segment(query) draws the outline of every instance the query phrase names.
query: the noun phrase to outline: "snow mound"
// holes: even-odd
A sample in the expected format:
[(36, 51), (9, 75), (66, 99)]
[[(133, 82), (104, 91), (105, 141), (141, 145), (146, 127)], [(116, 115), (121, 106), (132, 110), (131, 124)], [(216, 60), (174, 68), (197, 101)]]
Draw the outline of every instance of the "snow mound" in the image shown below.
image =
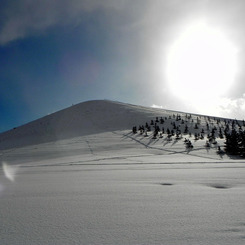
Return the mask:
[(21, 147), (27, 145), (37, 144), (66, 139), (74, 137), (100, 133), (117, 130), (131, 129), (134, 124), (141, 124), (153, 118), (157, 115), (167, 115), (172, 113), (166, 110), (150, 108), (106, 100), (96, 100), (80, 103), (78, 104), (54, 113), (13, 129), (0, 134), (0, 149), (5, 149), (17, 147)]

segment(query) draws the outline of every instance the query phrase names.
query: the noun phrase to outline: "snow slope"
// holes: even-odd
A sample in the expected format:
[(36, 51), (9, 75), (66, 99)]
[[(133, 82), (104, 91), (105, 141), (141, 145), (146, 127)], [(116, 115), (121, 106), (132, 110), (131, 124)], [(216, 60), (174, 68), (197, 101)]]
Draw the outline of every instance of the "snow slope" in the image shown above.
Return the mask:
[[(3, 149), (47, 142), (74, 137), (118, 130), (131, 130), (133, 126), (142, 125), (157, 117), (167, 117), (165, 118), (172, 117), (172, 119), (167, 124), (165, 129), (171, 125), (169, 124), (177, 120), (173, 117), (179, 115), (183, 118), (190, 114), (161, 109), (152, 108), (139, 106), (117, 102), (104, 100), (98, 100), (96, 101), (90, 101), (78, 104), (26, 124), (0, 134), (0, 149)], [(203, 116), (197, 115), (193, 115), (194, 123), (189, 119), (187, 123), (190, 128), (192, 133), (195, 133), (194, 127), (197, 117), (200, 117), (200, 124), (205, 125), (208, 119)]]
[[(3, 149), (15, 147), (19, 147), (24, 145), (37, 144), (47, 142), (84, 135), (95, 134), (103, 132), (116, 130), (131, 129), (134, 124), (138, 124), (144, 122), (147, 118), (151, 118), (155, 116), (159, 110), (150, 108), (148, 108), (104, 100), (100, 100), (96, 101), (90, 101), (78, 104), (39, 119), (24, 125), (0, 134), (0, 149)], [(161, 110), (161, 113), (169, 114), (167, 111)]]

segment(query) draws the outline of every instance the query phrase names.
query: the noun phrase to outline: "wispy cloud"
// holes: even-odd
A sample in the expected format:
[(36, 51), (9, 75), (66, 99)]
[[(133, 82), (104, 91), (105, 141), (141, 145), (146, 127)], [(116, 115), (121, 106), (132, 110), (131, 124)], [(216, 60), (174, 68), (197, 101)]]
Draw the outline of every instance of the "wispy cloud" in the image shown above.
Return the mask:
[[(1, 5), (0, 14), (0, 45), (4, 45), (11, 41), (22, 38), (24, 38), (35, 33), (41, 33), (57, 25), (68, 24), (76, 25), (83, 21), (85, 14), (98, 10), (122, 11), (124, 15), (123, 19), (128, 22), (128, 28), (139, 29), (142, 25), (150, 31), (150, 30), (154, 32), (164, 30), (164, 26), (174, 21), (173, 12), (178, 20), (183, 13), (188, 12), (190, 7), (194, 5), (196, 8), (200, 8), (201, 1), (192, 0), (186, 1), (184, 6), (180, 0), (162, 1), (136, 0), (132, 1), (128, 0), (54, 0), (22, 0), (16, 1), (2, 0), (6, 3)], [(121, 14), (119, 13), (115, 15), (120, 18)], [(147, 38), (150, 38), (148, 34), (147, 32)], [(126, 17), (128, 13), (129, 18)]]
[(70, 23), (76, 23), (81, 21), (83, 14), (93, 11), (99, 8), (121, 8), (129, 1), (119, 0), (120, 1), (106, 0), (102, 1), (98, 0), (82, 0), (84, 1), (76, 0), (29, 0), (23, 0), (19, 1), (10, 1), (6, 3), (4, 8), (0, 10), (2, 24), (0, 26), (0, 44), (2, 45), (14, 40), (18, 39), (23, 38), (34, 33), (39, 33), (44, 31), (47, 29), (59, 24)]
[[(201, 101), (195, 100), (195, 103), (189, 104), (188, 105), (188, 109), (186, 109), (190, 112), (199, 113), (206, 115), (217, 116), (227, 118), (237, 119), (241, 120), (245, 119), (245, 94), (243, 94), (243, 96), (238, 98), (221, 97), (221, 98), (217, 97), (212, 99), (206, 100), (204, 104), (203, 101)], [(183, 104), (186, 102), (182, 102)]]
[(221, 114), (231, 118), (241, 119), (245, 119), (245, 94), (243, 94), (243, 96), (239, 98), (232, 99), (230, 98), (226, 98), (220, 99), (219, 107), (220, 113)]

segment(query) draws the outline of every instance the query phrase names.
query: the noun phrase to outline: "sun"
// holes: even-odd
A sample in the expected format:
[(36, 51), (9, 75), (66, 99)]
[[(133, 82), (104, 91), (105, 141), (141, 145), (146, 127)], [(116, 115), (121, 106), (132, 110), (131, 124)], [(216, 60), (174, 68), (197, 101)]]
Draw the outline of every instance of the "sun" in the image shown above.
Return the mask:
[(237, 60), (236, 49), (232, 43), (218, 30), (208, 26), (204, 21), (188, 26), (173, 44), (169, 50), (167, 58), (167, 77), (169, 88), (173, 94), (183, 99), (191, 100), (195, 103), (198, 102), (203, 104), (207, 100), (220, 97), (226, 93), (233, 84), (237, 70)]

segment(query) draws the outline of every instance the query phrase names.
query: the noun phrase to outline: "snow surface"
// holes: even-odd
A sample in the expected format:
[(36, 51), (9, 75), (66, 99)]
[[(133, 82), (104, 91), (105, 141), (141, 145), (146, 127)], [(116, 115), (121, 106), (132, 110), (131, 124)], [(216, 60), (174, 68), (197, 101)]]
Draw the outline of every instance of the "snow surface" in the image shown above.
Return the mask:
[(78, 104), (57, 112), (24, 125), (0, 134), (0, 149), (19, 147), (25, 145), (36, 144), (85, 135), (95, 134), (109, 131), (118, 130), (131, 129), (134, 124), (139, 124), (143, 123), (148, 119), (153, 118), (157, 113), (167, 115), (173, 113), (163, 110), (156, 109), (115, 102), (104, 100), (99, 100), (97, 101), (90, 101)]
[[(152, 139), (152, 131), (145, 137), (141, 133), (132, 134), (133, 125), (141, 125), (157, 116), (171, 117), (175, 112), (106, 101), (93, 101), (77, 105), (1, 134), (0, 133), (1, 149), (0, 153), (2, 165), (0, 172), (0, 244), (141, 244), (245, 244), (245, 238), (245, 175), (244, 160), (231, 158), (225, 154), (217, 154), (217, 146), (223, 147), (224, 139), (217, 139), (218, 143), (208, 148), (205, 145), (206, 137), (202, 140), (194, 140), (194, 136), (184, 135), (182, 139), (169, 141), (166, 134), (162, 138)], [(190, 139), (194, 147), (190, 150), (185, 147), (184, 138)], [(188, 125), (195, 134), (194, 124), (188, 120)], [(201, 124), (205, 125), (207, 119), (203, 116)], [(170, 121), (165, 121), (166, 126), (170, 126)], [(193, 114), (194, 122), (197, 118)]]

